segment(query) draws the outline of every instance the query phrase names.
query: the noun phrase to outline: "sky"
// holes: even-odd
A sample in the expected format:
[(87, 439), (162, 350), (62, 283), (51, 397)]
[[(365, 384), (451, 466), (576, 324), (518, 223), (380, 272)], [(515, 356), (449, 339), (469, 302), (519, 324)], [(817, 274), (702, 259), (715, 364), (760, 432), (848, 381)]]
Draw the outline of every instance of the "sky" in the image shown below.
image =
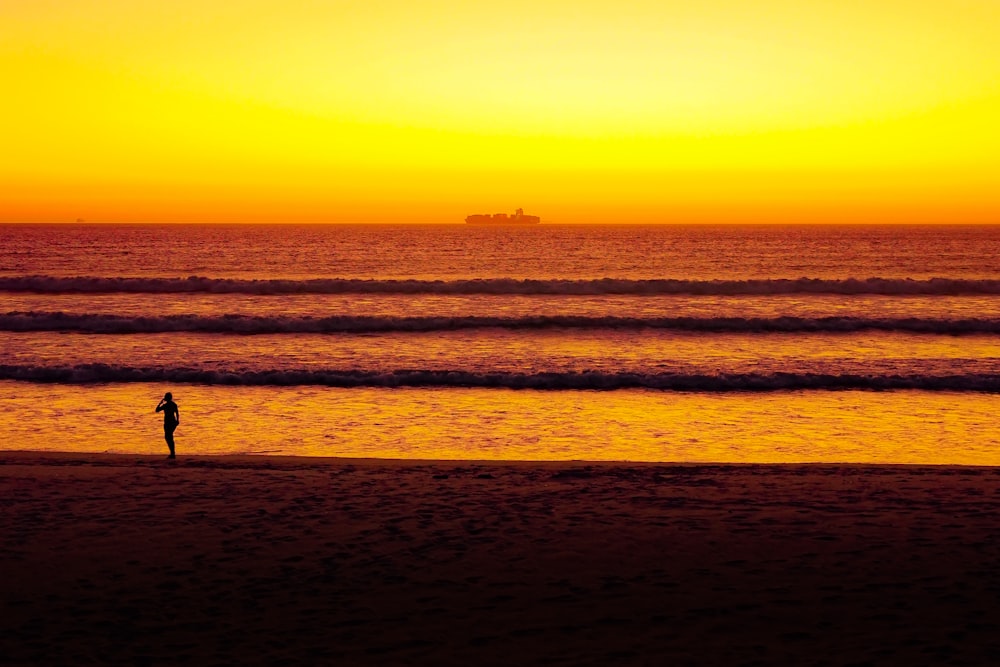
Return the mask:
[(1000, 3), (995, 0), (507, 0), (501, 3), (470, 0), (240, 0), (0, 0), (0, 222), (39, 221), (240, 222), (460, 222), (470, 213), (510, 212), (519, 206), (549, 223), (999, 223), (1000, 205)]

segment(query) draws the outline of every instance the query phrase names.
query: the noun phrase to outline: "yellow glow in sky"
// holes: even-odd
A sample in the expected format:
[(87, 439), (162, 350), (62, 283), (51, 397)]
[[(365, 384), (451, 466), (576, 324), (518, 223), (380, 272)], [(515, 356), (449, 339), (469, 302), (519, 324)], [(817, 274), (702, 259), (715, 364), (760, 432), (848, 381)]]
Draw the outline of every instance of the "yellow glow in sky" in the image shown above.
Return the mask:
[(92, 220), (125, 221), (460, 221), (467, 213), (507, 211), (519, 206), (552, 222), (1000, 222), (1000, 4), (994, 0), (859, 0), (543, 1), (474, 2), (470, 0), (321, 2), (317, 0), (170, 0), (5, 0), (0, 6), (0, 128), (0, 221)]

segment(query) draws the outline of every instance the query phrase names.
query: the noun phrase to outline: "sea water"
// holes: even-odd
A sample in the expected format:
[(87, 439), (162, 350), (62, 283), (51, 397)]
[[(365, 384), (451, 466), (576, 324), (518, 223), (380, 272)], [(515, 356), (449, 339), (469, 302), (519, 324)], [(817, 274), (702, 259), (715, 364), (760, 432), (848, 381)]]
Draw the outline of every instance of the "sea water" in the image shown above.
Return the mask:
[(459, 225), (5, 225), (0, 231), (0, 448), (165, 454), (156, 402), (170, 390), (181, 409), (178, 453), (264, 453), (402, 458), (766, 462), (1000, 463), (1000, 236), (1000, 228), (937, 226), (593, 226), (471, 227)]

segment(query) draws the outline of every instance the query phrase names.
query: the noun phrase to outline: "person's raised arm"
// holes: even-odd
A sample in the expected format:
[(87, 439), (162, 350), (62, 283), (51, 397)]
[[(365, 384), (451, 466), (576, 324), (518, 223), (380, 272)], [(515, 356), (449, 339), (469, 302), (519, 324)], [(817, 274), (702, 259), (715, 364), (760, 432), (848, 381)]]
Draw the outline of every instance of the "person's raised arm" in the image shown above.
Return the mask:
[(161, 400), (158, 404), (155, 410), (156, 413), (163, 411), (164, 407), (164, 402), (161, 398)]

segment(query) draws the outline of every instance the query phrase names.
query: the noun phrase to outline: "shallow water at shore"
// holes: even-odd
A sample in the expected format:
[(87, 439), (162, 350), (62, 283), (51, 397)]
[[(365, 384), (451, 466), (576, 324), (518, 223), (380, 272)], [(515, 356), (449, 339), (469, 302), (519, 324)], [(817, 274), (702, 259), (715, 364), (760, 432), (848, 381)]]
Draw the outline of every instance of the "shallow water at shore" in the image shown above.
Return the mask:
[(0, 419), (0, 449), (148, 454), (165, 453), (159, 416), (152, 411), (163, 392), (172, 390), (181, 410), (181, 425), (176, 434), (179, 454), (256, 454), (388, 458), (506, 460), (595, 460), (754, 463), (830, 462), (1000, 465), (1000, 432), (994, 427), (1000, 395), (909, 391), (878, 392), (830, 391), (713, 394), (632, 390), (610, 391), (516, 391), (499, 389), (274, 387), (136, 384), (69, 385), (4, 382), (5, 408)]

